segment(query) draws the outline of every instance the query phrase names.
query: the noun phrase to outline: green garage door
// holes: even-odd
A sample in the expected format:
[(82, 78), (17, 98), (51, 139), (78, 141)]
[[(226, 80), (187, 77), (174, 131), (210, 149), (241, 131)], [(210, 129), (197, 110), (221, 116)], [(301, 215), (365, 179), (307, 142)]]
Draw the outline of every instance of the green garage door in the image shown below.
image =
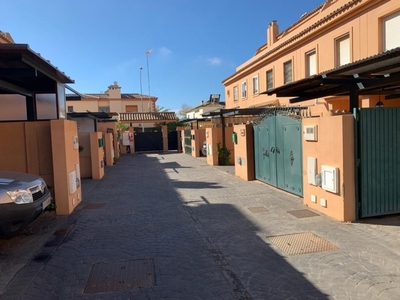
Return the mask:
[(359, 110), (359, 118), (358, 128), (359, 142), (358, 146), (359, 150), (359, 186), (360, 197), (359, 217), (366, 217), (377, 216), (400, 213), (400, 108), (365, 108)]
[(301, 196), (303, 195), (302, 162), (302, 145), (301, 122), (300, 120), (284, 116), (269, 116), (259, 124), (254, 126), (255, 156), (255, 171), (256, 179), (272, 185), (288, 192)]

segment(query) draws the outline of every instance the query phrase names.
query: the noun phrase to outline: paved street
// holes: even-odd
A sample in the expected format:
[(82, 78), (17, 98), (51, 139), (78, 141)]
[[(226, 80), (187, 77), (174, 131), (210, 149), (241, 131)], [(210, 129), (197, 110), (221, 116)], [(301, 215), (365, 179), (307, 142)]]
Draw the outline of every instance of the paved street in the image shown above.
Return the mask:
[(256, 181), (246, 182), (232, 174), (233, 167), (211, 167), (202, 160), (182, 153), (126, 155), (120, 158), (115, 166), (106, 167), (106, 175), (101, 181), (83, 180), (83, 201), (69, 217), (58, 217), (51, 213), (45, 213), (20, 236), (9, 240), (0, 240), (0, 299), (233, 299), (400, 299), (400, 216), (377, 218), (355, 223), (341, 223), (304, 207), (301, 199)]

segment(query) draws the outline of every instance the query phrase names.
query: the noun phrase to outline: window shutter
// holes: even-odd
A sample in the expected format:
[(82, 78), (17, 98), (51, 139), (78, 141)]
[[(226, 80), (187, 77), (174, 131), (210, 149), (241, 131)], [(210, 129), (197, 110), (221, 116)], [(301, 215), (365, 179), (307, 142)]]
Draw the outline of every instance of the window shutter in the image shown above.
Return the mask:
[(384, 51), (390, 50), (400, 46), (400, 12), (386, 18), (384, 22)]
[(287, 61), (289, 62), (284, 63), (284, 84), (292, 82), (292, 61)]
[(337, 42), (338, 48), (338, 66), (341, 66), (350, 63), (350, 40), (348, 35), (344, 37), (339, 39)]
[(317, 73), (316, 62), (316, 55), (315, 51), (314, 51), (307, 54), (308, 60), (308, 74), (306, 75), (310, 76), (315, 75)]

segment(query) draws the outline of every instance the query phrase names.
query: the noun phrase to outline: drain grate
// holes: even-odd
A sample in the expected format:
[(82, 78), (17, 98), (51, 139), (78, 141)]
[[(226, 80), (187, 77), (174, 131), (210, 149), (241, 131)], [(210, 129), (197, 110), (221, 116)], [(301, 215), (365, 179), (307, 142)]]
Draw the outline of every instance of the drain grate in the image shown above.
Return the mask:
[(90, 203), (92, 204), (87, 204), (82, 208), (87, 210), (96, 209), (100, 209), (105, 207), (106, 205), (106, 203)]
[(290, 214), (291, 214), (297, 218), (306, 218), (311, 217), (320, 216), (320, 215), (310, 210), (306, 209), (301, 209), (303, 210), (286, 211)]
[(131, 209), (128, 209), (124, 210), (113, 210), (109, 211), (109, 214), (114, 215), (120, 216), (131, 215), (133, 214), (133, 210)]
[(87, 283), (85, 287), (84, 293), (94, 293), (118, 291), (139, 288), (148, 288), (156, 285), (154, 261), (151, 257), (146, 259), (141, 259), (130, 261), (108, 262), (100, 262), (93, 264)]
[(310, 232), (305, 233), (301, 233), (284, 235), (267, 237), (270, 242), (271, 242), (283, 252), (289, 255), (296, 255), (310, 253), (320, 252), (334, 250), (339, 249), (334, 245), (314, 234)]
[(266, 212), (269, 210), (266, 207), (262, 206), (260, 207), (248, 207), (249, 210), (254, 213)]

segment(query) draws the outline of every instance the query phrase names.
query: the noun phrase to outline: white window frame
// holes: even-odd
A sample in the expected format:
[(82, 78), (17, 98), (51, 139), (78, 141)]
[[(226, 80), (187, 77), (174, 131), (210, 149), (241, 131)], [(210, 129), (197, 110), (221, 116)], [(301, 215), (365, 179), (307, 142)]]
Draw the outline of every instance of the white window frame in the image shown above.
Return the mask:
[(238, 101), (239, 100), (238, 93), (238, 86), (234, 86), (233, 89), (233, 99), (234, 101)]
[(387, 51), (395, 48), (400, 47), (400, 34), (399, 36), (400, 28), (400, 12), (398, 12), (393, 14), (386, 17), (383, 21), (383, 51)]
[(244, 81), (241, 84), (241, 93), (242, 99), (248, 98), (247, 97), (247, 83), (248, 82)]
[[(293, 81), (293, 61), (292, 59), (283, 63), (283, 74), (284, 84), (285, 84), (289, 83)], [(287, 72), (286, 67), (287, 66), (289, 66), (290, 64), (290, 78), (287, 76), (289, 76), (289, 72)]]
[(317, 57), (316, 48), (305, 53), (306, 67), (306, 72), (305, 76), (308, 77), (315, 75), (318, 73), (317, 70)]
[[(266, 71), (266, 84), (267, 90), (270, 90), (274, 88), (274, 73), (272, 68)], [(271, 74), (271, 77), (269, 81), (269, 78), (269, 74)], [(271, 82), (271, 86), (270, 84)]]
[(253, 88), (253, 95), (255, 95), (259, 94), (259, 84), (258, 75), (257, 75), (252, 78)]
[(347, 33), (335, 39), (336, 65), (336, 67), (338, 67), (351, 63), (351, 46), (350, 35), (351, 34)]

